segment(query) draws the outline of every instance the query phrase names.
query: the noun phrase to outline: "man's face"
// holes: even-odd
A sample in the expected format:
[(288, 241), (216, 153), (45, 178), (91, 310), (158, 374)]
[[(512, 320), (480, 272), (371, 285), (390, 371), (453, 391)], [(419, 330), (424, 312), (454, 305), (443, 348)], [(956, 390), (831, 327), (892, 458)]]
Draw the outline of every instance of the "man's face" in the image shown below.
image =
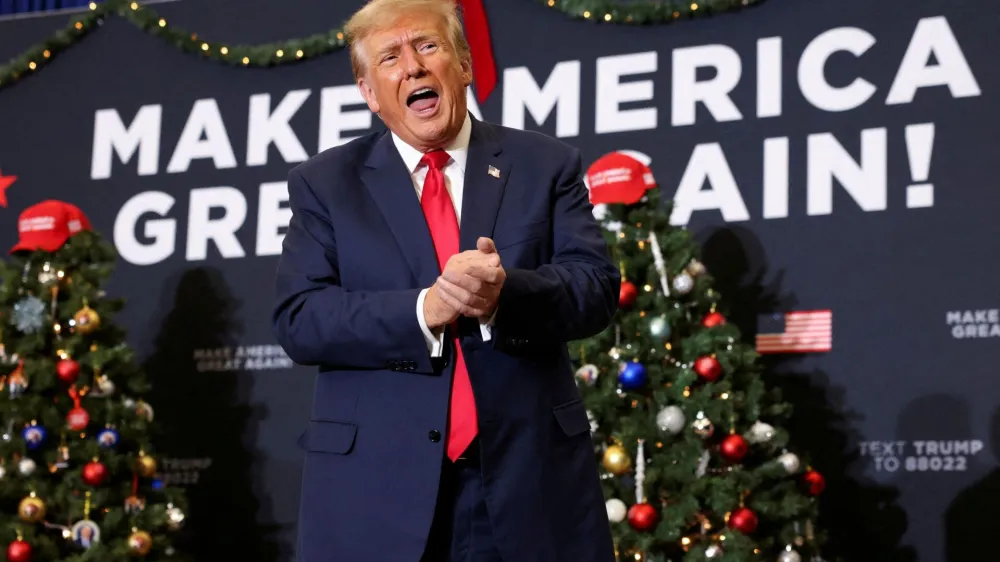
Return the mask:
[(434, 14), (415, 13), (402, 15), (365, 38), (359, 48), (363, 66), (358, 85), (371, 111), (379, 114), (386, 126), (408, 144), (423, 151), (444, 147), (457, 135), (466, 117), (466, 89), (472, 80), (471, 65), (461, 59), (451, 44), (444, 20)]

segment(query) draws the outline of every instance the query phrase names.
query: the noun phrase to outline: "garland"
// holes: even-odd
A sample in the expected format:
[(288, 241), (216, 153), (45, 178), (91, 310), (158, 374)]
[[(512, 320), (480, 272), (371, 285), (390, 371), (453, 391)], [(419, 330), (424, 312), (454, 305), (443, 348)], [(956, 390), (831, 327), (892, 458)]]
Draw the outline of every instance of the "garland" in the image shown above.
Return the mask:
[(640, 2), (623, 3), (610, 0), (540, 0), (545, 4), (572, 17), (598, 22), (629, 24), (664, 24), (683, 18), (687, 18), (735, 10), (757, 4), (765, 0), (664, 0), (658, 1), (644, 0)]
[[(233, 66), (271, 67), (317, 57), (341, 50), (347, 46), (342, 28), (338, 27), (325, 32), (282, 42), (257, 45), (231, 45), (201, 39), (197, 34), (172, 26), (151, 7), (142, 5), (134, 0), (107, 0), (101, 3), (91, 2), (87, 13), (73, 19), (66, 27), (43, 42), (32, 47), (0, 68), (0, 90), (45, 67), (54, 57), (78, 43), (99, 27), (107, 17), (114, 15), (122, 17), (143, 31), (167, 41), (181, 50)], [(539, 0), (546, 5), (570, 16), (591, 21), (627, 24), (665, 23), (684, 18), (732, 10), (759, 3), (765, 0), (665, 0), (661, 1), (649, 0), (624, 4), (606, 0)]]

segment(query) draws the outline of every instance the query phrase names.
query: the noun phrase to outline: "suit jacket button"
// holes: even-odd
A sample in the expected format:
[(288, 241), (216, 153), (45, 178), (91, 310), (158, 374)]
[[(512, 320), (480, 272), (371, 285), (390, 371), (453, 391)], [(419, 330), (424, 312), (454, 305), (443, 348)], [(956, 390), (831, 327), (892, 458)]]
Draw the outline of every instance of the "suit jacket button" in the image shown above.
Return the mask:
[(441, 438), (441, 433), (437, 430), (431, 430), (428, 435), (430, 441), (434, 443), (440, 442)]

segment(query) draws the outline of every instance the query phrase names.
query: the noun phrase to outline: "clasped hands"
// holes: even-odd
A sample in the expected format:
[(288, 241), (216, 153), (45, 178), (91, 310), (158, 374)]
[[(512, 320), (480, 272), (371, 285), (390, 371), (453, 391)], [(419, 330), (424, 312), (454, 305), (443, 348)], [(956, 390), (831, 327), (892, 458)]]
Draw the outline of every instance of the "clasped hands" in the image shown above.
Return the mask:
[(477, 249), (454, 254), (447, 262), (443, 272), (429, 289), (425, 297), (423, 308), (425, 322), (431, 330), (451, 323), (461, 316), (480, 318), (488, 318), (495, 311), (500, 292), (506, 277), (501, 261), (491, 238), (482, 237), (477, 240)]

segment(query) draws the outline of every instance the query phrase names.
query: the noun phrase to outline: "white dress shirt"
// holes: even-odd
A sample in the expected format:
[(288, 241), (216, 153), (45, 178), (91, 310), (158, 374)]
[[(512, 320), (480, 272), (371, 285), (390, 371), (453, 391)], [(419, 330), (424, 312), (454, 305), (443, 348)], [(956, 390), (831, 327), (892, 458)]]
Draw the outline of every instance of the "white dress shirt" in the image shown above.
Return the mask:
[[(443, 168), (446, 186), (452, 200), (459, 225), (461, 225), (461, 213), (463, 197), (465, 171), (472, 124), (471, 117), (467, 115), (461, 130), (455, 139), (445, 150), (452, 159)], [(423, 153), (407, 144), (393, 133), (392, 139), (410, 174), (419, 200), (428, 169), (426, 165), (421, 164)], [(423, 312), (423, 305), (428, 289), (424, 289), (419, 294), (416, 305), (416, 314), (427, 344), (431, 357), (441, 357), (443, 350), (444, 329), (438, 329), (436, 334), (430, 330), (426, 323)], [(479, 321), (483, 341), (490, 341), (492, 334), (492, 326), (496, 312), (495, 310), (491, 319)]]

